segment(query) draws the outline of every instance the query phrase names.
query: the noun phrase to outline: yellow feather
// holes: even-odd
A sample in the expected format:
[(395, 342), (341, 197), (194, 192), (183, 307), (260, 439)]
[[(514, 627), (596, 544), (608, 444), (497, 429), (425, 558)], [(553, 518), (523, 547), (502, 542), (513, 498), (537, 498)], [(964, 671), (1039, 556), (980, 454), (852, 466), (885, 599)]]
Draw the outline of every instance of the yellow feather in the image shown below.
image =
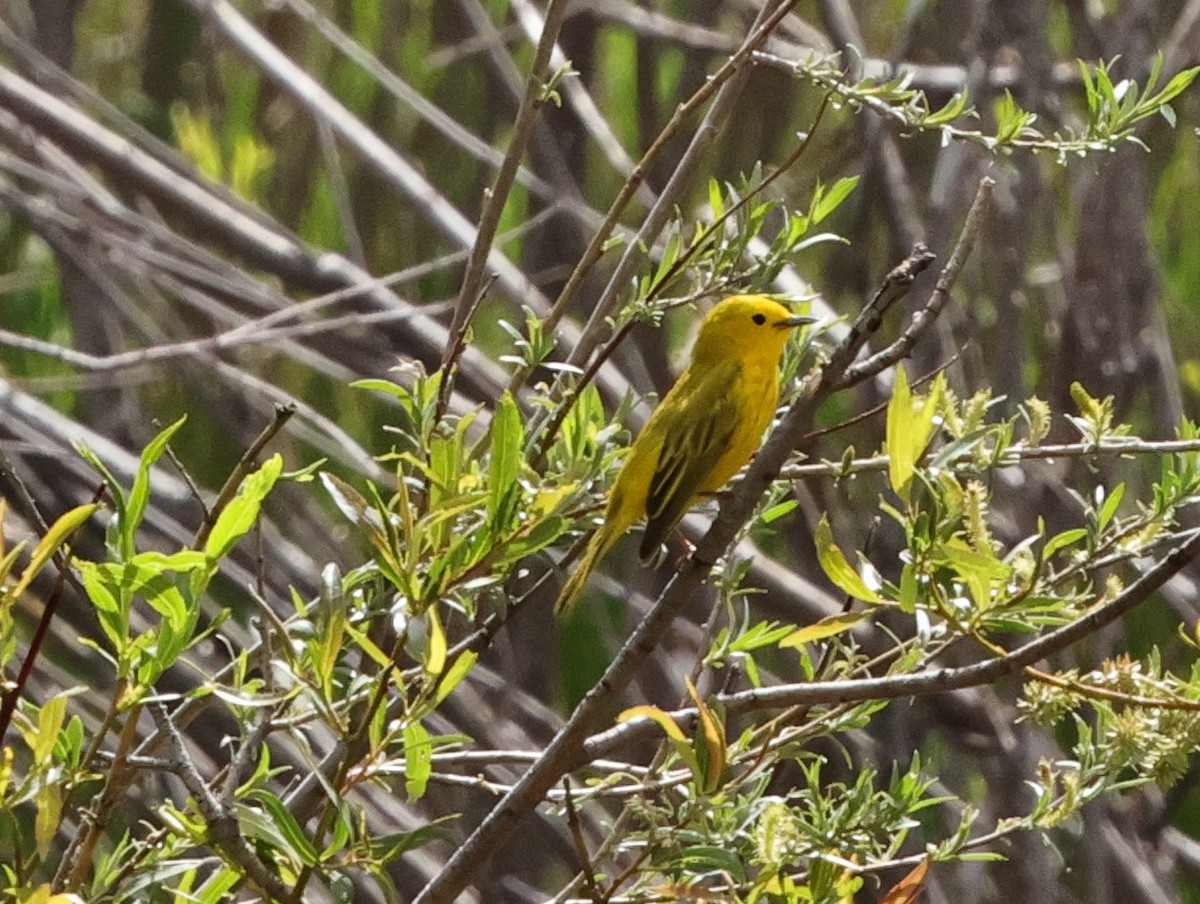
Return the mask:
[(641, 552), (644, 560), (653, 554), (700, 495), (717, 491), (752, 458), (778, 403), (778, 365), (792, 330), (812, 319), (794, 316), (786, 307), (764, 296), (743, 295), (727, 298), (713, 307), (703, 320), (688, 368), (660, 403), (631, 448), (610, 492), (603, 521), (560, 593), (554, 611), (568, 610), (580, 596), (596, 563), (627, 530), (645, 516), (648, 520)]

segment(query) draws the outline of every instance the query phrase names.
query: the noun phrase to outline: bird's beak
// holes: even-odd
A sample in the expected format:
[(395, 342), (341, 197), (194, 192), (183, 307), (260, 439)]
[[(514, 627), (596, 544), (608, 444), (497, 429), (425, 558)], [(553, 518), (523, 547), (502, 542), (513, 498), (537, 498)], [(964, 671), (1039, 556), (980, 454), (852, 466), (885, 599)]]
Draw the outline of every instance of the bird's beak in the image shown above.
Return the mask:
[(775, 326), (780, 329), (793, 329), (808, 324), (816, 322), (818, 318), (802, 315), (794, 315), (783, 320), (776, 322)]

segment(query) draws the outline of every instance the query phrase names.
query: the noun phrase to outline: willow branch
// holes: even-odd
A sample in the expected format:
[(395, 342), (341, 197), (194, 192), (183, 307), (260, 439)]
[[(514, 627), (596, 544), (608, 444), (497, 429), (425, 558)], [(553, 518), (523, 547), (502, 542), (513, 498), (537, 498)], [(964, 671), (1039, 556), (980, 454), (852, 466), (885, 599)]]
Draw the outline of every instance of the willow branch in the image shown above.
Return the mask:
[[(835, 389), (839, 374), (830, 373), (828, 367), (809, 376), (793, 406), (759, 452), (744, 477), (724, 500), (712, 527), (633, 632), (600, 679), (594, 684), (546, 749), (542, 758), (527, 770), (415, 900), (414, 904), (449, 904), (458, 897), (474, 873), (512, 833), (520, 820), (537, 806), (577, 760), (579, 750), (590, 729), (611, 707), (653, 651), (688, 601), (699, 591), (716, 561), (729, 546), (789, 456), (811, 428), (816, 410)], [(915, 273), (929, 264), (927, 256), (908, 261)], [(853, 357), (843, 346), (834, 353), (833, 361), (850, 361)]]
[[(792, 683), (722, 695), (716, 698), (730, 715), (794, 706), (830, 705), (930, 695), (986, 685), (1019, 672), (1091, 635), (1144, 603), (1170, 579), (1200, 554), (1200, 529), (1185, 535), (1186, 539), (1112, 601), (1061, 627), (1005, 654), (963, 667), (929, 669), (919, 673), (837, 681)], [(581, 750), (586, 757), (603, 757), (608, 752), (632, 743), (644, 734), (651, 736), (660, 729), (654, 722), (635, 720), (590, 737)], [(697, 715), (695, 708), (685, 707), (667, 714), (680, 725), (688, 725)]]

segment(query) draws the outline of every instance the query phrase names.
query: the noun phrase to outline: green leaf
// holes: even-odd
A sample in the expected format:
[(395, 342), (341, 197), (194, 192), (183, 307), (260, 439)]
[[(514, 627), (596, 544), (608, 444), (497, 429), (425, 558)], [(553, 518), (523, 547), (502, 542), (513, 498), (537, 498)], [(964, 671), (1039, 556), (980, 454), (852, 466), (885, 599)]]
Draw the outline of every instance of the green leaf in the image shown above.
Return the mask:
[(45, 859), (58, 832), (66, 785), (60, 782), (46, 782), (38, 790), (35, 801), (37, 810), (34, 829), (36, 848), (39, 858)]
[(561, 516), (553, 515), (542, 520), (526, 531), (524, 531), (499, 549), (500, 557), (497, 561), (500, 565), (522, 559), (534, 552), (538, 551), (556, 541), (565, 533), (571, 522)]
[(903, 498), (907, 498), (907, 486), (913, 476), (915, 461), (912, 455), (913, 410), (911, 396), (906, 372), (903, 366), (897, 366), (892, 395), (887, 407), (885, 450), (889, 459), (888, 465), (889, 481), (892, 490)]
[(440, 677), (445, 669), (447, 653), (447, 639), (436, 607), (430, 607), (426, 614), (428, 622), (428, 641), (426, 647), (424, 659), (424, 667), (427, 674), (436, 679)]
[(284, 841), (288, 852), (301, 863), (310, 867), (319, 865), (318, 852), (290, 811), (275, 795), (257, 788), (250, 796), (259, 803), (270, 816), (275, 830)]
[(207, 557), (203, 552), (188, 549), (171, 554), (150, 551), (138, 553), (129, 560), (132, 564), (158, 571), (173, 571), (181, 574), (208, 567), (209, 561)]
[(977, 550), (956, 537), (940, 545), (934, 552), (934, 560), (951, 568), (968, 587), (977, 607), (982, 610), (992, 606), (991, 591), (996, 584), (1006, 581), (1011, 573), (1011, 567), (989, 552)]
[(799, 500), (795, 499), (787, 499), (765, 510), (759, 519), (762, 524), (769, 524), (783, 517), (795, 509), (799, 504)]
[(710, 210), (710, 214), (713, 221), (720, 219), (724, 211), (724, 205), (719, 182), (715, 179), (710, 178), (707, 185)]
[(78, 454), (102, 476), (117, 514), (117, 523), (120, 523), (126, 519), (126, 511), (127, 499), (124, 489), (111, 472), (95, 453), (81, 443), (77, 443), (75, 448)]
[(851, 597), (870, 603), (881, 603), (885, 600), (877, 593), (869, 588), (858, 573), (849, 563), (844, 554), (834, 541), (827, 515), (823, 515), (816, 528), (815, 543), (819, 563), (829, 580)]
[(137, 472), (129, 494), (125, 515), (119, 526), (123, 555), (127, 557), (132, 556), (135, 548), (135, 533), (142, 520), (149, 498), (151, 469), (161, 456), (170, 440), (186, 421), (186, 414), (162, 431), (146, 446), (141, 455)]
[(733, 638), (728, 647), (730, 652), (749, 652), (767, 646), (776, 644), (796, 629), (793, 625), (779, 625), (775, 623), (762, 622), (749, 626), (740, 636)]
[(1076, 528), (1067, 530), (1048, 540), (1045, 545), (1042, 554), (1042, 559), (1048, 559), (1061, 549), (1073, 545), (1086, 537), (1088, 533), (1085, 528)]
[(929, 444), (933, 433), (933, 424), (945, 390), (945, 376), (940, 372), (935, 379), (928, 396), (912, 396), (906, 372), (902, 366), (897, 366), (893, 394), (887, 408), (886, 451), (889, 457), (889, 481), (892, 488), (903, 501), (908, 501), (909, 486), (919, 461)]
[(433, 748), (429, 733), (419, 722), (415, 721), (406, 726), (404, 732), (405, 762), (405, 784), (409, 803), (415, 802), (424, 796), (432, 770), (432, 756)]
[(36, 730), (30, 742), (34, 763), (41, 765), (48, 761), (53, 750), (64, 721), (68, 699), (65, 694), (59, 694), (46, 702), (39, 710)]
[(1120, 483), (1111, 491), (1105, 499), (1097, 515), (1098, 530), (1102, 533), (1111, 521), (1124, 496), (1126, 487), (1124, 483)]
[(499, 400), (491, 425), (491, 443), (488, 509), (489, 520), (498, 533), (506, 528), (516, 507), (515, 502), (518, 497), (517, 479), (521, 464), (524, 433), (519, 409), (512, 395), (506, 391)]
[(96, 610), (99, 623), (109, 641), (118, 652), (124, 649), (128, 641), (129, 629), (129, 606), (133, 595), (121, 590), (120, 583), (112, 579), (112, 570), (118, 566), (111, 564), (102, 565), (82, 561), (77, 563), (80, 579), (88, 596)]
[(441, 703), (466, 676), (474, 665), (478, 658), (478, 654), (472, 651), (464, 651), (442, 675), (438, 683), (434, 701), (436, 705)]
[(689, 677), (686, 681), (687, 691), (697, 709), (698, 719), (693, 745), (693, 749), (699, 768), (698, 780), (702, 791), (706, 794), (713, 794), (719, 789), (725, 771), (727, 754), (725, 726), (720, 714), (707, 705), (700, 697)]
[(450, 833), (444, 828), (435, 824), (430, 824), (418, 828), (410, 832), (393, 834), (367, 840), (372, 858), (385, 865), (407, 852), (439, 839), (446, 839)]
[(819, 223), (835, 211), (857, 186), (859, 182), (859, 176), (839, 178), (830, 189), (819, 190), (815, 193), (809, 216), (812, 225)]
[(271, 457), (255, 472), (248, 475), (242, 482), (235, 497), (219, 515), (207, 540), (204, 552), (213, 561), (219, 560), (226, 556), (236, 544), (253, 526), (258, 519), (262, 503), (282, 473), (283, 465), (282, 457), (277, 454)]

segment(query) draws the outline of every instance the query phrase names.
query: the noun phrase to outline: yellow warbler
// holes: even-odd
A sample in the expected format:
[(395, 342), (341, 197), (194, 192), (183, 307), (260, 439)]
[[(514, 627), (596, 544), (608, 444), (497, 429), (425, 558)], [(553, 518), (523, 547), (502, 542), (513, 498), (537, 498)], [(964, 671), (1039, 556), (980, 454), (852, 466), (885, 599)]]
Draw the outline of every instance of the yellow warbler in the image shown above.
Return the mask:
[(554, 611), (567, 610), (579, 596), (594, 565), (629, 528), (645, 515), (647, 523), (639, 554), (649, 560), (699, 495), (716, 491), (747, 463), (757, 448), (778, 404), (778, 366), (791, 330), (814, 319), (792, 314), (786, 307), (762, 295), (741, 295), (723, 299), (708, 312), (701, 325), (689, 366), (661, 402), (634, 443), (610, 493), (602, 525), (592, 537), (579, 564), (562, 589)]

